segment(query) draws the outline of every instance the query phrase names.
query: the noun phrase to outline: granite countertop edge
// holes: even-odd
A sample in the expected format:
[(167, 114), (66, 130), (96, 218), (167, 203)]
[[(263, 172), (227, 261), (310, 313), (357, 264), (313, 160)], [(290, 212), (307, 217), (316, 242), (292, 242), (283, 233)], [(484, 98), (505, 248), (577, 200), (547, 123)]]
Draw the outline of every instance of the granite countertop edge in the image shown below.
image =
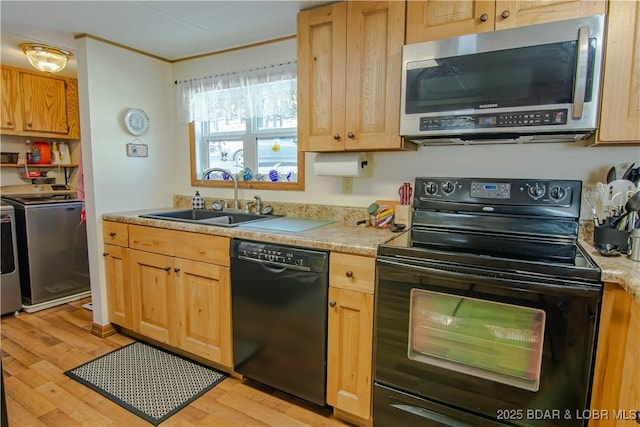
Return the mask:
[(580, 244), (601, 270), (601, 280), (604, 282), (617, 283), (627, 291), (634, 299), (640, 305), (640, 262), (636, 262), (631, 260), (625, 255), (613, 257), (606, 257), (599, 254), (591, 242), (587, 240), (579, 239)]
[(300, 232), (289, 232), (273, 230), (252, 229), (248, 226), (236, 227), (221, 227), (139, 217), (139, 215), (162, 211), (174, 210), (176, 208), (158, 208), (152, 209), (102, 214), (102, 220), (154, 227), (226, 237), (277, 243), (332, 251), (349, 254), (376, 257), (378, 244), (388, 241), (397, 235), (386, 229), (380, 229), (364, 226), (348, 225), (337, 221), (323, 226)]

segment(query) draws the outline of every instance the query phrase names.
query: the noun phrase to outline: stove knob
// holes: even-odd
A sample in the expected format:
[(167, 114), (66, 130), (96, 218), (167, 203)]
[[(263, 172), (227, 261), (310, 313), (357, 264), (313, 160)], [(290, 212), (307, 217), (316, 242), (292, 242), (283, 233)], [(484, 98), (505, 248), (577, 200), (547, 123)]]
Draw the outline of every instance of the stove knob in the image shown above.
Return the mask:
[(550, 196), (553, 200), (558, 201), (560, 201), (564, 199), (567, 195), (567, 190), (559, 186), (552, 186), (550, 190)]
[(436, 183), (432, 182), (429, 182), (424, 184), (424, 188), (425, 194), (430, 195), (434, 195), (436, 194), (438, 189), (438, 185)]
[(452, 194), (455, 190), (455, 184), (449, 181), (447, 181), (442, 184), (442, 191), (447, 195), (448, 195)]
[(530, 185), (528, 189), (528, 192), (531, 198), (532, 197), (535, 201), (543, 196), (544, 196), (546, 190), (545, 189), (544, 185), (540, 185), (542, 184), (536, 182), (534, 185)]

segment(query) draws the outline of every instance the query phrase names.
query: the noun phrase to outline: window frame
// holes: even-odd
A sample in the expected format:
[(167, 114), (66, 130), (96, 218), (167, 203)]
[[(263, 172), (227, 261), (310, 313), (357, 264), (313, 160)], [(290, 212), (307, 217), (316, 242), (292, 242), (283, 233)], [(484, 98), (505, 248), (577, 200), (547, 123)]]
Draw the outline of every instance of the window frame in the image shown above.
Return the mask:
[[(189, 122), (190, 158), (190, 164), (191, 186), (196, 187), (225, 188), (233, 188), (233, 183), (231, 180), (227, 181), (210, 179), (203, 182), (198, 174), (196, 158), (199, 150), (206, 148), (208, 157), (208, 145), (196, 143), (206, 137), (202, 131), (202, 124), (195, 121)], [(297, 161), (298, 169), (296, 182), (249, 181), (238, 180), (237, 184), (238, 188), (245, 189), (280, 190), (292, 190), (299, 191), (305, 189), (305, 153), (300, 150), (299, 139), (298, 140)], [(252, 133), (246, 132), (240, 135), (246, 144), (246, 138), (266, 137), (271, 136), (270, 132)], [(299, 133), (296, 129), (296, 138), (299, 137)]]

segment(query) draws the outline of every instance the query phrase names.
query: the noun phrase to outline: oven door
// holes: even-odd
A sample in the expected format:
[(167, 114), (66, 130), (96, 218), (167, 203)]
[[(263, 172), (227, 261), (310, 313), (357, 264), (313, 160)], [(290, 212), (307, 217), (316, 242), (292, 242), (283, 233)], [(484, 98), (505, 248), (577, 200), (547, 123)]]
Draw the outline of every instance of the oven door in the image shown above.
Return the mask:
[[(590, 382), (601, 293), (601, 287), (537, 277), (450, 265), (446, 267), (430, 261), (416, 260), (399, 262), (395, 259), (379, 257), (377, 263), (377, 277), (375, 327), (375, 385), (385, 386), (453, 409), (507, 424), (530, 426), (581, 426), (583, 410), (589, 407)], [(385, 409), (374, 405), (374, 418)]]

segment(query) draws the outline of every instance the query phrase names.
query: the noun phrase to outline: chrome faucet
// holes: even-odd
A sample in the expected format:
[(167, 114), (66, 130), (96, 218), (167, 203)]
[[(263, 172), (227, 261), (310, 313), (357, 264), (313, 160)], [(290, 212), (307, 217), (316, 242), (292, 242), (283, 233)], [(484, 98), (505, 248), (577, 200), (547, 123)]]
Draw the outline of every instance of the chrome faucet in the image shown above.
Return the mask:
[(204, 170), (201, 176), (201, 181), (203, 185), (206, 180), (207, 175), (212, 172), (221, 172), (226, 173), (230, 177), (233, 182), (234, 194), (234, 209), (239, 209), (238, 190), (238, 186), (236, 177), (229, 171), (222, 168), (214, 167)]
[(253, 197), (256, 201), (256, 213), (261, 213), (262, 207), (262, 201), (260, 197), (261, 196), (255, 195)]

